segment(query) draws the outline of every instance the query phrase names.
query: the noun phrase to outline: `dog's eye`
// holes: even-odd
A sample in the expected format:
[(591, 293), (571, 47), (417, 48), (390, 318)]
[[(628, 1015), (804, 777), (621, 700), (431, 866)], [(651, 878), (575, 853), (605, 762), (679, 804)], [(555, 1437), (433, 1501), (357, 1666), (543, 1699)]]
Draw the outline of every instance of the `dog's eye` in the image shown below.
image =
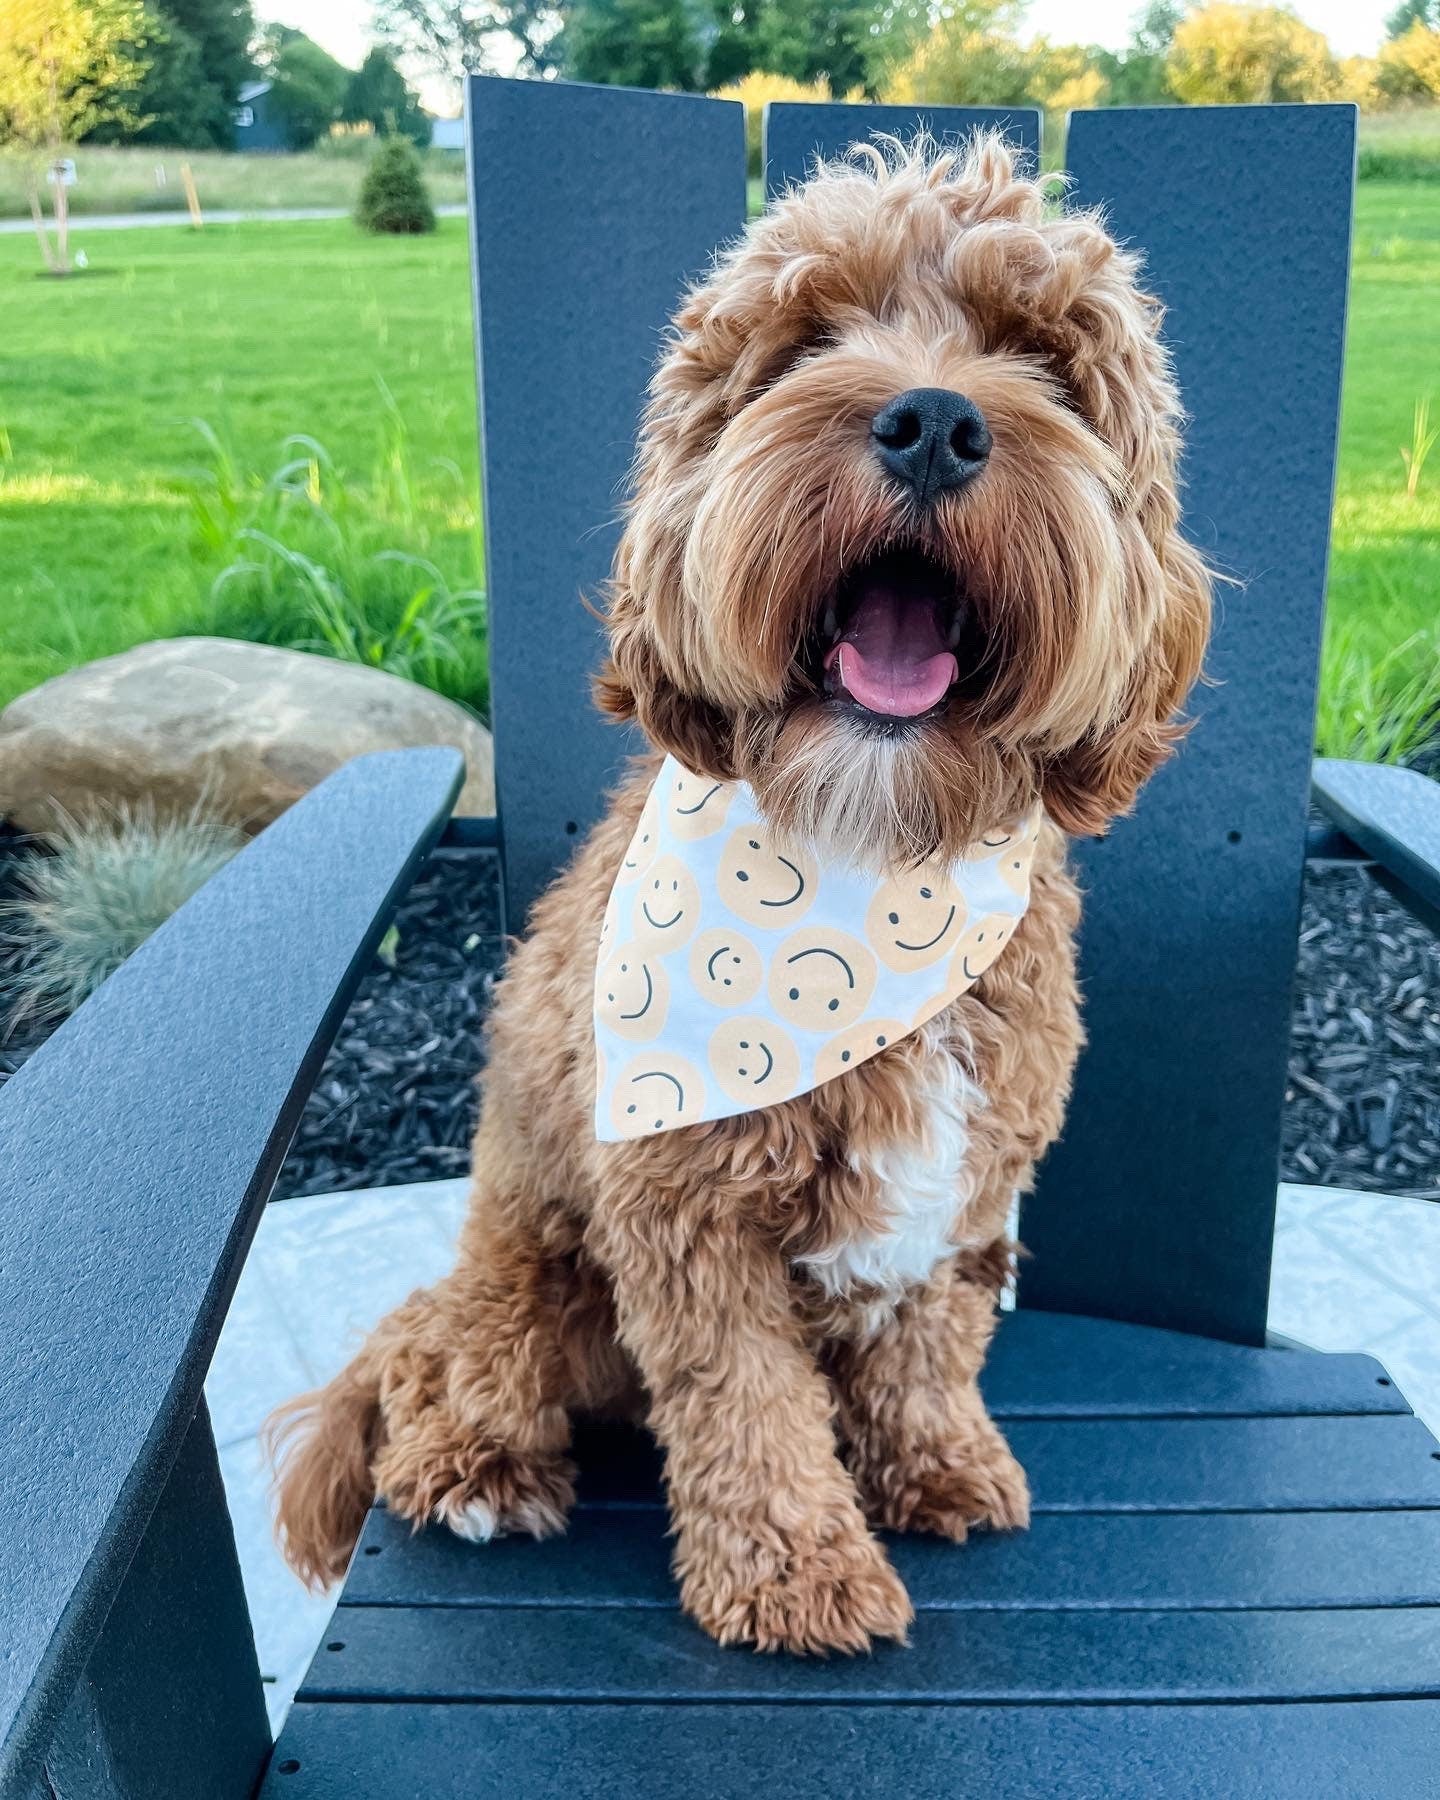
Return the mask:
[(829, 346), (832, 340), (830, 332), (818, 323), (798, 340), (792, 343), (785, 355), (780, 360), (780, 365), (770, 378), (771, 384)]
[(817, 325), (748, 367), (737, 364), (735, 373), (740, 378), (736, 385), (735, 410), (739, 410), (768, 391), (812, 356), (828, 346), (832, 338), (827, 330)]

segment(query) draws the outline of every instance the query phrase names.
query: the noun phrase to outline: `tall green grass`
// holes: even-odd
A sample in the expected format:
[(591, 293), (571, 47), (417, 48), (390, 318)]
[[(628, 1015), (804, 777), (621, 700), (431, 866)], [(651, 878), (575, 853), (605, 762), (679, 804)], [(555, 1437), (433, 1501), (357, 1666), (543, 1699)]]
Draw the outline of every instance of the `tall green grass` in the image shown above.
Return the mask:
[[(455, 514), (467, 513), (462, 473), (456, 464), (431, 458), (420, 503), (411, 437), (391, 395), (380, 383), (382, 442), (368, 482), (347, 479), (326, 447), (314, 437), (297, 433), (283, 441), (277, 464), (268, 472), (243, 466), (219, 433), (205, 421), (194, 422), (206, 455), (204, 464), (180, 485), (189, 502), (197, 546), (219, 569), (191, 615), (176, 621), (175, 633), (233, 637), (321, 654), (383, 670), (423, 684), (483, 714), (488, 703), (484, 594), (466, 575), (458, 585), (429, 554), (436, 485), (453, 484)], [(479, 528), (474, 533), (472, 570), (480, 569)]]
[[(1388, 634), (1384, 615), (1364, 621), (1343, 618), (1326, 632), (1316, 724), (1316, 748), (1321, 755), (1379, 762), (1428, 762), (1440, 739), (1440, 626), (1393, 639), (1388, 649), (1378, 649), (1375, 642)], [(1389, 633), (1403, 629), (1402, 608), (1393, 606)]]
[[(182, 162), (190, 165), (203, 209), (260, 213), (287, 208), (332, 207), (351, 211), (377, 140), (360, 134), (323, 140), (312, 151), (253, 155), (216, 151), (186, 151), (157, 147), (80, 145), (64, 152), (76, 162), (77, 180), (68, 198), (76, 216), (112, 213), (184, 213), (186, 205), (180, 169)], [(422, 153), (427, 183), (435, 204), (462, 203), (465, 198), (464, 161), (460, 152), (428, 150)], [(21, 167), (14, 159), (0, 158), (0, 217), (28, 217), (28, 202)]]
[(1408, 108), (1387, 113), (1361, 115), (1356, 176), (1362, 181), (1440, 183), (1440, 106)]

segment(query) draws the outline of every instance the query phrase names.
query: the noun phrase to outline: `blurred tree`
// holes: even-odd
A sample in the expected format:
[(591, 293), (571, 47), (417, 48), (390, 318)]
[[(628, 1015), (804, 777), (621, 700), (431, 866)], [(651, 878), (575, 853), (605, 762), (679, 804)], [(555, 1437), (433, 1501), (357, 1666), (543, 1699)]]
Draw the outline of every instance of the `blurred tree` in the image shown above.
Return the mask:
[(1095, 47), (1090, 53), (1091, 64), (1104, 77), (1106, 101), (1114, 105), (1160, 105), (1172, 100), (1166, 76), (1166, 63), (1177, 27), (1186, 9), (1178, 0), (1153, 0), (1134, 22), (1130, 43), (1119, 53)]
[(457, 81), (465, 71), (499, 68), (533, 76), (558, 73), (567, 0), (375, 0), (374, 20), (381, 37), (398, 49), (410, 51), (434, 71)]
[(1440, 30), (1440, 0), (1403, 0), (1389, 16), (1386, 21), (1387, 38), (1397, 39), (1405, 35), (1413, 25), (1418, 24), (1434, 30)]
[(149, 121), (137, 132), (129, 132), (113, 121), (96, 129), (89, 141), (114, 142), (124, 139), (170, 146), (230, 149), (233, 145), (233, 112), (240, 87), (255, 74), (249, 47), (256, 27), (249, 0), (146, 0), (152, 31), (148, 46), (151, 63), (135, 95), (135, 110)]
[[(34, 224), (46, 266), (53, 274), (70, 274), (67, 189), (56, 176), (62, 151), (109, 121), (137, 128), (143, 121), (134, 109), (134, 93), (147, 68), (145, 49), (151, 28), (141, 0), (0, 0), (0, 148), (21, 162)], [(41, 195), (49, 185), (57, 234), (53, 249), (46, 229)]]
[[(146, 46), (150, 62), (133, 95), (134, 112), (146, 121), (137, 128), (132, 117), (102, 120), (86, 137), (86, 143), (138, 142), (181, 147), (209, 147), (215, 144), (215, 93), (206, 78), (199, 44), (188, 31), (165, 18), (153, 5), (147, 9), (151, 33)], [(229, 145), (230, 107), (221, 114)]]
[(759, 71), (810, 86), (821, 81), (831, 93), (879, 94), (886, 70), (910, 44), (921, 20), (928, 26), (927, 0), (566, 0), (563, 36), (551, 47), (568, 75), (587, 80), (633, 83), (638, 69), (648, 72), (645, 84), (715, 91)]
[(1377, 62), (1376, 83), (1381, 95), (1390, 102), (1429, 104), (1440, 99), (1440, 32), (1416, 20), (1401, 34), (1381, 46)]
[(575, 80), (625, 86), (699, 91), (704, 85), (705, 52), (689, 0), (587, 0), (571, 16), (564, 33), (565, 73)]
[(363, 179), (355, 212), (356, 222), (364, 229), (377, 234), (419, 234), (435, 231), (436, 217), (424, 184), (422, 165), (416, 148), (406, 137), (387, 136), (377, 148)]
[(309, 149), (338, 120), (352, 74), (304, 33), (282, 26), (270, 26), (263, 39), (262, 62), (272, 86), (271, 100), (278, 115), (285, 123), (291, 149)]
[(880, 23), (875, 0), (768, 0), (758, 18), (756, 30), (757, 66), (802, 83), (827, 82), (833, 94), (857, 90), (878, 93), (876, 62)]
[(759, 69), (759, 22), (763, 16), (765, 0), (710, 0), (710, 15), (703, 34), (709, 39), (705, 57), (705, 89), (711, 92), (738, 82)]
[[(193, 102), (205, 119), (205, 137), (169, 137), (165, 141), (230, 148), (233, 143), (233, 114), (239, 89), (255, 75), (251, 49), (257, 28), (251, 0), (150, 0), (168, 34), (182, 45), (187, 36), (197, 48), (203, 92)], [(154, 114), (157, 126), (165, 119), (160, 106), (142, 91), (141, 110)], [(172, 91), (177, 87), (182, 70), (172, 70), (170, 77)], [(183, 64), (186, 53), (183, 48), (177, 54)]]
[[(1007, 106), (1052, 105), (1052, 96), (1085, 72), (1086, 53), (1073, 47), (1055, 48), (1042, 38), (1022, 45), (1017, 34), (1023, 18), (1023, 6), (1016, 0), (963, 0), (920, 39), (907, 59), (886, 78), (883, 97), (892, 102)], [(1098, 74), (1087, 90), (1097, 93), (1104, 80)], [(1087, 104), (1083, 98), (1065, 104)]]
[(1235, 4), (1230, 0), (1218, 0), (1187, 15), (1177, 27), (1166, 67), (1169, 86), (1177, 99), (1188, 104), (1226, 104), (1312, 101), (1333, 98), (1340, 88), (1339, 69), (1323, 35), (1309, 27), (1286, 7)]
[(421, 149), (429, 143), (430, 133), (429, 121), (418, 98), (387, 51), (378, 44), (370, 49), (358, 70), (350, 76), (340, 114), (342, 122), (353, 124), (369, 123), (378, 134), (397, 134), (407, 138)]
[(1352, 102), (1364, 110), (1377, 110), (1386, 104), (1378, 83), (1379, 65), (1375, 58), (1354, 55), (1339, 62), (1339, 85), (1335, 99)]

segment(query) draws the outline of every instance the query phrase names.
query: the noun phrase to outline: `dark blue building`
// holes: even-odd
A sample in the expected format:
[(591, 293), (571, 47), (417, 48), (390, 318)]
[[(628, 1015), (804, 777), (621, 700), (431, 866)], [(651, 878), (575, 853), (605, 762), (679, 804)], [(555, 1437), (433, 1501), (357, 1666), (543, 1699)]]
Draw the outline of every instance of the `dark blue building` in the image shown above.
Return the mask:
[(234, 146), (237, 151), (269, 152), (284, 151), (291, 149), (287, 124), (273, 104), (272, 83), (267, 80), (246, 84), (239, 92), (234, 112)]

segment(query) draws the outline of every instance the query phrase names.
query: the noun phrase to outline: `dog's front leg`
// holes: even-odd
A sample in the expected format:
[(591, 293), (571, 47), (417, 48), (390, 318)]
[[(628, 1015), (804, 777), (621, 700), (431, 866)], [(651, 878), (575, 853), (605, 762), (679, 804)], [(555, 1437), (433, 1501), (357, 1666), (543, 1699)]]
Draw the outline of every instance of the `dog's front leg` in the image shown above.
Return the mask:
[(708, 1206), (698, 1218), (694, 1194), (665, 1194), (648, 1185), (642, 1197), (613, 1193), (596, 1213), (591, 1240), (612, 1276), (621, 1336), (638, 1365), (651, 1398), (651, 1423), (665, 1451), (667, 1484), (678, 1541), (674, 1560), (685, 1607), (717, 1640), (804, 1652), (864, 1649), (873, 1637), (904, 1639), (912, 1613), (907, 1594), (865, 1522), (852, 1480), (836, 1454), (830, 1388), (803, 1342), (780, 1253), (743, 1222)]
[(872, 1521), (893, 1529), (932, 1532), (961, 1542), (973, 1525), (1021, 1529), (1029, 1523), (1029, 1496), (1025, 1473), (987, 1413), (976, 1382), (995, 1323), (995, 1290), (953, 1261), (940, 1268), (926, 1285), (911, 1289), (879, 1331), (832, 1347), (832, 1367), (848, 1459)]

